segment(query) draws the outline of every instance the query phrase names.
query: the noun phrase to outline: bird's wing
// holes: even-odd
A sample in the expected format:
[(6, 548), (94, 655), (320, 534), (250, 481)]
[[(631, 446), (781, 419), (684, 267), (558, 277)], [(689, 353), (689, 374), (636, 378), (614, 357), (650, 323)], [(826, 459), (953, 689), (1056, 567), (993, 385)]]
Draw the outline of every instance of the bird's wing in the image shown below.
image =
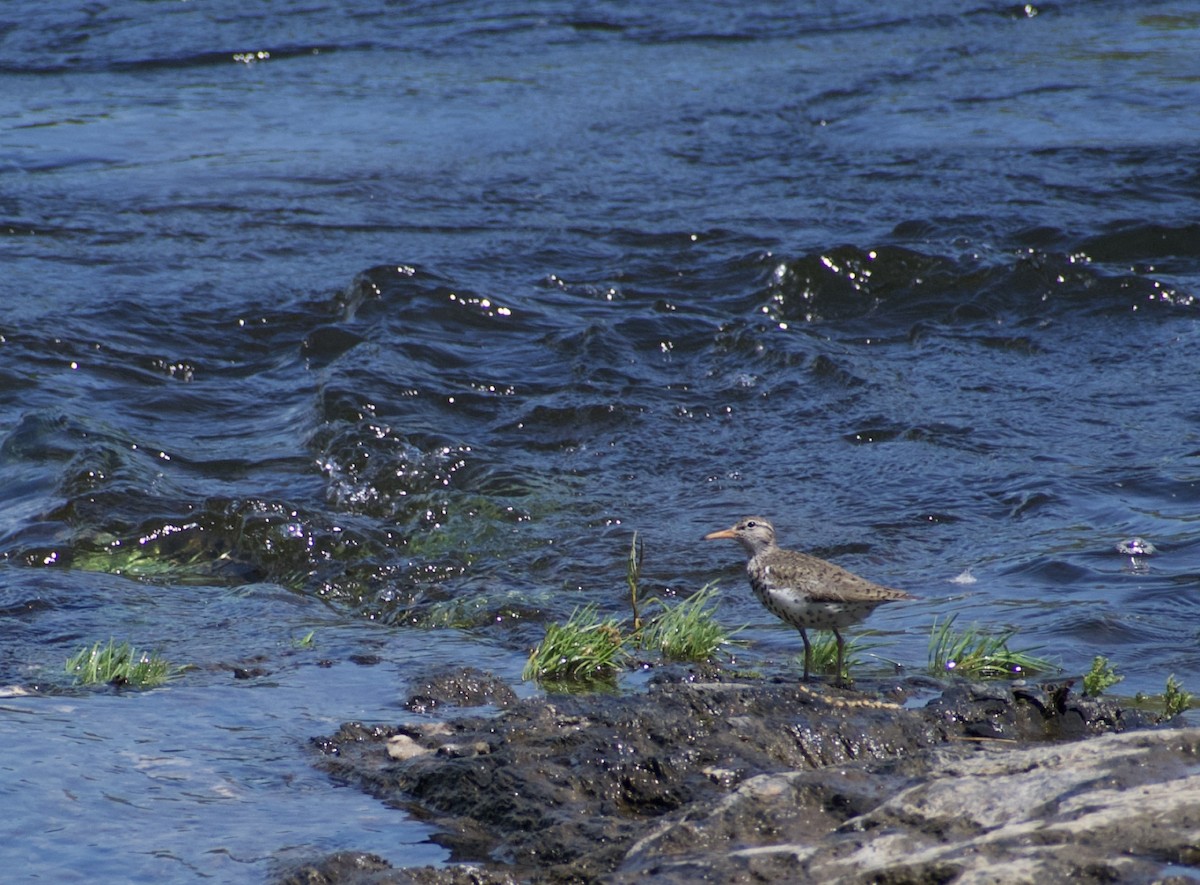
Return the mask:
[(780, 550), (766, 562), (765, 578), (770, 588), (782, 590), (789, 589), (807, 596), (813, 602), (877, 601), (881, 602), (910, 598), (909, 594), (871, 582), (833, 563), (795, 551)]

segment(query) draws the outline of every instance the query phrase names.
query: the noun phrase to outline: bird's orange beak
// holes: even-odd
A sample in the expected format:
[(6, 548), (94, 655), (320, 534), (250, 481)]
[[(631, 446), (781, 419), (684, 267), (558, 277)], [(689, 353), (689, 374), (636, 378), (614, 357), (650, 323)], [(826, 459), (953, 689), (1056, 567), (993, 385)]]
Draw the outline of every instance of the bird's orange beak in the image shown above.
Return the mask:
[(715, 531), (704, 536), (703, 540), (732, 539), (736, 539), (736, 535), (732, 529), (723, 529), (725, 530)]

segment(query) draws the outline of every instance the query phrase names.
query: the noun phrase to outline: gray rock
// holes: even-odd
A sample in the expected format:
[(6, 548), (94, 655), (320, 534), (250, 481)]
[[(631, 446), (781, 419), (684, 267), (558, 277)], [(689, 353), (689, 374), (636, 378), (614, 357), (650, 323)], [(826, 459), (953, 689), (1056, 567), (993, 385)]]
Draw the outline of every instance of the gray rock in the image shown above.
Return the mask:
[(407, 734), (400, 733), (391, 736), (386, 743), (386, 750), (389, 757), (394, 760), (403, 761), (422, 755), (435, 752), (431, 749), (423, 746), (414, 738)]
[[(894, 777), (877, 782), (873, 766), (766, 774), (751, 778), (709, 808), (664, 821), (631, 848), (611, 881), (708, 882), (779, 881), (850, 882), (1035, 882), (1044, 885), (1061, 882), (1160, 882), (1186, 871), (1194, 882), (1200, 863), (1200, 728), (1106, 735), (1082, 742), (1022, 748), (987, 741), (923, 752), (924, 772), (909, 770), (907, 786), (894, 790)], [(844, 820), (836, 811), (838, 796), (848, 791), (877, 800), (872, 807)]]

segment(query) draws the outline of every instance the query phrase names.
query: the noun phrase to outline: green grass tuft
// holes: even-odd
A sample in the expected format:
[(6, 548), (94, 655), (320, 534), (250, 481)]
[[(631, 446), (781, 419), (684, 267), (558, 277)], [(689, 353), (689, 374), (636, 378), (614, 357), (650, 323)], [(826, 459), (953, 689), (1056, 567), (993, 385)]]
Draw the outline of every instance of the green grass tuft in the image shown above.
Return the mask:
[(1110, 687), (1122, 681), (1124, 677), (1119, 675), (1104, 656), (1097, 655), (1092, 662), (1091, 670), (1083, 678), (1084, 695), (1093, 697), (1097, 697)]
[(541, 644), (533, 650), (522, 674), (522, 679), (546, 682), (586, 683), (613, 679), (626, 656), (623, 637), (615, 618), (599, 620), (596, 605), (588, 605), (574, 611), (566, 623), (550, 625)]
[[(834, 675), (837, 662), (837, 646), (836, 639), (832, 631), (809, 630), (809, 635), (811, 646), (812, 673)], [(850, 680), (849, 673), (851, 666), (858, 667), (862, 662), (857, 654), (874, 645), (863, 644), (857, 636), (844, 636), (845, 646), (842, 679)], [(796, 656), (797, 668), (803, 668), (803, 652)]]
[(932, 675), (958, 674), (977, 679), (1018, 679), (1034, 673), (1047, 672), (1053, 668), (1049, 661), (1035, 656), (1029, 652), (1009, 649), (1008, 644), (1017, 631), (1009, 629), (997, 635), (987, 635), (975, 626), (955, 632), (953, 616), (940, 625), (935, 621), (930, 639), (928, 669)]
[(83, 685), (109, 684), (139, 688), (150, 688), (158, 686), (177, 676), (180, 670), (154, 653), (138, 652), (127, 642), (118, 644), (111, 638), (107, 644), (100, 642), (89, 648), (84, 648), (66, 661), (65, 670)]
[(715, 617), (716, 607), (713, 601), (717, 591), (715, 582), (706, 585), (688, 599), (670, 605), (656, 598), (649, 601), (658, 605), (661, 610), (649, 619), (640, 636), (641, 647), (658, 651), (668, 660), (698, 662), (712, 658), (722, 646), (729, 644), (733, 635), (741, 630), (730, 631), (723, 627)]
[(1190, 693), (1184, 690), (1181, 684), (1177, 682), (1175, 677), (1172, 673), (1167, 679), (1165, 690), (1163, 695), (1164, 715), (1166, 719), (1171, 719), (1190, 708), (1193, 697)]

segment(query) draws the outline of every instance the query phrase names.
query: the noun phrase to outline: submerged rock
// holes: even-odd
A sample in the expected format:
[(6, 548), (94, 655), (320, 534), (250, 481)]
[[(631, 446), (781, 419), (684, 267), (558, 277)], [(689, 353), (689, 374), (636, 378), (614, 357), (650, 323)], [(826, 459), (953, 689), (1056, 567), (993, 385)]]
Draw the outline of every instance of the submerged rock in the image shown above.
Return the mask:
[[(1200, 784), (1188, 772), (1200, 747), (1200, 729), (1147, 731), (1070, 744), (1062, 740), (1149, 726), (1152, 718), (1109, 701), (1079, 698), (1065, 686), (953, 685), (924, 703), (913, 692), (932, 694), (932, 683), (879, 684), (870, 695), (783, 683), (661, 683), (636, 696), (555, 696), (514, 702), (498, 716), (461, 718), (426, 728), (368, 728), (351, 723), (319, 742), (321, 768), (433, 823), (455, 860), (472, 862), (472, 881), (661, 881), (840, 880), (967, 881), (996, 865), (1046, 880), (1161, 875), (1167, 864), (1200, 862)], [(394, 871), (430, 882), (464, 881), (465, 868)]]

